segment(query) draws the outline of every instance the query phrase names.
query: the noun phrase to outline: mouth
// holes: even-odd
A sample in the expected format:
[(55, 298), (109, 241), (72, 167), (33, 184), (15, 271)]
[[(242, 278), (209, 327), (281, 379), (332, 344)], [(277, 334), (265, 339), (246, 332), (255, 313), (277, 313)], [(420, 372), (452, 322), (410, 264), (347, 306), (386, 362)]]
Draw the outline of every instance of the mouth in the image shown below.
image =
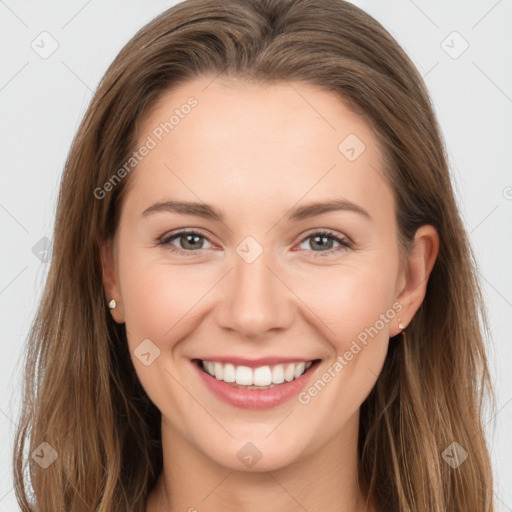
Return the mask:
[(191, 361), (200, 379), (212, 396), (231, 406), (244, 409), (255, 410), (269, 409), (277, 406), (298, 396), (301, 391), (313, 377), (315, 371), (319, 366), (321, 359), (308, 360), (276, 359), (266, 359), (252, 360), (225, 358), (221, 361), (217, 360), (192, 359)]
[(317, 365), (321, 359), (288, 361), (283, 363), (262, 365), (257, 366), (253, 363), (239, 364), (232, 362), (195, 359), (193, 361), (202, 372), (233, 387), (248, 390), (266, 390), (285, 385), (297, 380), (310, 371), (312, 367)]

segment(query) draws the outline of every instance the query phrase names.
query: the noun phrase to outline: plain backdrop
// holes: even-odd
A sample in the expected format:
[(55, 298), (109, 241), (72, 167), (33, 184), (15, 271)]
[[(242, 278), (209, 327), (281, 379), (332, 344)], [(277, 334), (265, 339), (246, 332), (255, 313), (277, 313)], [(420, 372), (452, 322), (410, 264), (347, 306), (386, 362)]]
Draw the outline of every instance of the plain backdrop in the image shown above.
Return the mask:
[[(19, 511), (14, 495), (11, 463), (12, 441), (19, 409), (25, 340), (41, 294), (48, 266), (57, 194), (64, 162), (74, 135), (100, 78), (121, 48), (145, 23), (176, 2), (160, 0), (143, 1), (97, 0), (46, 1), (0, 0), (0, 174), (0, 221), (2, 237), (0, 256), (1, 357), (0, 364), (0, 512)], [(493, 336), (488, 346), (491, 369), (497, 393), (497, 414), (485, 418), (485, 427), (492, 453), (496, 479), (496, 499), (499, 511), (512, 511), (512, 377), (512, 344), (509, 323), (512, 318), (512, 155), (512, 2), (508, 0), (455, 1), (437, 0), (353, 0), (382, 23), (400, 43), (421, 72), (429, 89), (446, 143), (457, 199), (478, 260)]]

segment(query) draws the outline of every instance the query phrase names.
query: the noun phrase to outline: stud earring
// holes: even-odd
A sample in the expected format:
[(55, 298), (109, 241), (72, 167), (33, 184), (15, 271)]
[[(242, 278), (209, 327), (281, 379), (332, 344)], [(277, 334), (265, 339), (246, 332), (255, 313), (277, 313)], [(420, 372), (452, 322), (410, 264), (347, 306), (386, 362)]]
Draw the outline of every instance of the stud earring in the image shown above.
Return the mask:
[(115, 300), (113, 298), (108, 304), (109, 308), (111, 309), (115, 309), (117, 304)]
[(402, 325), (402, 321), (398, 318), (398, 326), (400, 329), (404, 329), (405, 328), (403, 324)]

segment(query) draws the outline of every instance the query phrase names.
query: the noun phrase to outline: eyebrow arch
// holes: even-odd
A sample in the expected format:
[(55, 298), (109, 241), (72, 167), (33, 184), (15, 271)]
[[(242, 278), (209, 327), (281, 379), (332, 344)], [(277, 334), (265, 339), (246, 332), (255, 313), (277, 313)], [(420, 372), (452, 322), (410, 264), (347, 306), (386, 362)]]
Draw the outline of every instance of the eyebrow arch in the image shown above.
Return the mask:
[(348, 211), (360, 214), (368, 220), (372, 220), (371, 216), (365, 209), (354, 203), (345, 199), (336, 199), (322, 202), (313, 203), (297, 208), (287, 215), (288, 221), (297, 221), (334, 211)]
[(220, 211), (213, 207), (204, 203), (181, 201), (167, 201), (163, 202), (159, 202), (152, 205), (142, 212), (142, 216), (146, 216), (151, 213), (156, 212), (172, 212), (184, 215), (192, 215), (215, 220), (223, 222), (223, 215)]
[[(146, 216), (154, 212), (172, 212), (184, 215), (192, 215), (214, 220), (224, 223), (224, 217), (221, 211), (207, 204), (203, 203), (183, 201), (167, 201), (155, 203), (142, 212), (142, 216)], [(293, 221), (297, 221), (334, 211), (348, 211), (360, 214), (368, 220), (372, 220), (370, 214), (364, 209), (356, 204), (344, 199), (337, 199), (309, 204), (295, 209), (286, 216), (288, 222)]]

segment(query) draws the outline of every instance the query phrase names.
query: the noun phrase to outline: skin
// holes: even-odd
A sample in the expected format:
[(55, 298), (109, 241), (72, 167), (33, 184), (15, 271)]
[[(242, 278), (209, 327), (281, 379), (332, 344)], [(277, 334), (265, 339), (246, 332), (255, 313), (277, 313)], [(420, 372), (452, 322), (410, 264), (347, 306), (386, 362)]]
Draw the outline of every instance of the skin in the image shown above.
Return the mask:
[[(280, 83), (268, 87), (220, 77), (202, 77), (166, 94), (140, 123), (138, 135), (141, 144), (154, 129), (193, 95), (199, 104), (141, 161), (131, 175), (114, 241), (103, 245), (103, 275), (107, 301), (114, 297), (118, 306), (111, 312), (116, 322), (125, 322), (132, 361), (143, 387), (161, 412), (164, 469), (147, 502), (147, 512), (180, 511), (198, 512), (255, 511), (291, 512), (296, 510), (345, 512), (376, 511), (375, 503), (366, 504), (356, 479), (359, 408), (373, 387), (382, 368), (391, 337), (399, 333), (398, 316), (406, 327), (424, 299), (427, 281), (438, 252), (438, 235), (431, 225), (418, 229), (413, 249), (404, 265), (400, 261), (392, 191), (382, 177), (382, 155), (372, 129), (336, 96), (311, 85)], [(255, 412), (223, 403), (205, 387), (190, 359), (219, 355), (253, 358), (274, 355), (322, 360), (311, 383), (330, 368), (365, 328), (371, 326), (398, 300), (402, 308), (308, 404), (300, 404), (295, 397), (274, 408)], [(141, 215), (152, 204), (170, 199), (205, 202), (224, 212), (224, 222), (165, 211)], [(298, 221), (288, 221), (285, 215), (298, 206), (341, 197), (364, 208), (372, 219), (351, 211), (334, 211)], [(350, 162), (337, 147), (352, 132), (367, 146), (357, 159)], [(264, 251), (254, 262), (248, 263), (235, 251), (246, 236), (252, 236)], [(150, 339), (161, 354), (147, 367), (133, 353), (143, 339)], [(336, 250), (340, 245), (329, 237), (322, 247), (315, 243), (315, 230), (323, 228), (352, 241), (352, 247)], [(253, 443), (263, 456), (253, 467), (246, 467), (236, 455), (247, 442)], [(160, 238), (184, 228), (198, 228), (206, 238), (177, 237), (166, 246), (157, 244)], [(185, 256), (171, 252), (168, 245), (190, 251)]]

